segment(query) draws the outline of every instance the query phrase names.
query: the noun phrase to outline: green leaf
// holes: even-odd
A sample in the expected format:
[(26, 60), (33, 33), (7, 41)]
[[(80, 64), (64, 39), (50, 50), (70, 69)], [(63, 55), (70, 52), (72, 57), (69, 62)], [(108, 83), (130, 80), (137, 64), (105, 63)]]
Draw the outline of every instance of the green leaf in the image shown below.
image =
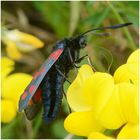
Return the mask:
[(52, 126), (51, 125), (51, 130), (52, 130), (54, 135), (55, 135), (57, 139), (62, 138), (63, 138), (68, 134), (64, 128), (63, 123), (64, 123), (62, 119), (61, 121), (60, 119), (56, 121), (55, 120), (55, 124), (54, 122)]
[(40, 2), (34, 1), (33, 3), (35, 8), (41, 12), (46, 23), (53, 28), (54, 32), (55, 30), (59, 37), (66, 36), (68, 34), (68, 30), (69, 22), (70, 12), (69, 12), (70, 10), (69, 3), (63, 2), (62, 1), (60, 2), (53, 1), (49, 2), (50, 1), (46, 2)]
[(41, 128), (42, 122), (42, 113), (41, 111), (35, 120), (34, 126), (33, 127), (33, 131), (32, 138), (35, 138), (39, 131), (40, 126)]
[(14, 136), (13, 133), (11, 133), (17, 122), (16, 119), (14, 120), (10, 123), (3, 126), (2, 125), (1, 134), (1, 138), (4, 139), (8, 139), (13, 137)]
[(80, 14), (80, 2), (78, 1), (70, 1), (70, 21), (69, 32), (69, 36), (71, 36), (74, 32), (78, 24), (78, 22)]

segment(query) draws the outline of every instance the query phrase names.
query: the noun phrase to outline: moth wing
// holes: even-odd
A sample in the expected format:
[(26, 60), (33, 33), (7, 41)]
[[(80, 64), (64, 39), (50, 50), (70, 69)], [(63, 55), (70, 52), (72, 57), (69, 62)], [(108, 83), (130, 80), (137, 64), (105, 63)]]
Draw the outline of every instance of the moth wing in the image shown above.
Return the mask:
[(42, 91), (40, 87), (39, 87), (37, 91), (36, 91), (34, 95), (30, 100), (28, 104), (24, 110), (26, 117), (30, 120), (32, 120), (38, 113), (41, 109), (42, 105), (42, 101), (41, 97)]
[(25, 114), (29, 121), (30, 120), (34, 119), (34, 118), (38, 113), (41, 109), (42, 107), (42, 102), (40, 102), (35, 104), (33, 103), (32, 105), (28, 105), (24, 110)]
[(64, 48), (63, 43), (61, 47), (57, 48), (53, 51), (49, 57), (43, 64), (39, 70), (40, 71), (37, 71), (29, 85), (27, 86), (24, 92), (20, 97), (19, 104), (19, 109), (20, 113), (23, 109), (25, 109), (29, 102), (36, 92), (43, 79), (47, 73), (63, 52)]

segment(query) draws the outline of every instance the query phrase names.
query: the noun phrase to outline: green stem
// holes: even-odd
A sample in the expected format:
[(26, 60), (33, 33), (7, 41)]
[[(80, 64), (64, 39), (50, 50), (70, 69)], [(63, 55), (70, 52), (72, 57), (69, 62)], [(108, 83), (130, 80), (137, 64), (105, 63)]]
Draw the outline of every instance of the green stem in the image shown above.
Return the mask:
[[(126, 28), (124, 28), (124, 33), (128, 40), (130, 44), (130, 46), (129, 44), (130, 49), (134, 50), (138, 49), (137, 48), (130, 33), (128, 29)], [(115, 8), (112, 4), (111, 2), (107, 2), (108, 5), (113, 12), (117, 19), (120, 23), (124, 23), (124, 21), (122, 17), (121, 17)]]
[(70, 21), (69, 32), (69, 36), (73, 36), (72, 35), (74, 32), (77, 26), (80, 14), (80, 2), (78, 1), (70, 1)]
[(33, 130), (32, 126), (32, 122), (30, 122), (25, 116), (25, 123), (26, 127), (27, 137), (28, 138), (30, 139), (32, 136)]
[(40, 128), (42, 120), (40, 116), (39, 116), (36, 121), (36, 123), (33, 129), (32, 138), (35, 138), (37, 134), (39, 128)]

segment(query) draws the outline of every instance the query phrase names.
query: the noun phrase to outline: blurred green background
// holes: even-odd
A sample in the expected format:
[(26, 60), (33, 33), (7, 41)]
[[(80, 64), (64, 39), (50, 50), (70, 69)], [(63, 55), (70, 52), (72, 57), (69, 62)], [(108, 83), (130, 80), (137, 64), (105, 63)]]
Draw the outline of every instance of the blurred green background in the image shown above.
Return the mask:
[[(21, 59), (15, 61), (15, 70), (11, 73), (22, 72), (27, 73), (32, 75), (41, 65), (48, 56), (52, 48), (58, 40), (68, 37), (76, 35), (84, 32), (89, 29), (94, 28), (112, 25), (129, 22), (133, 22), (133, 25), (125, 28), (121, 28), (116, 30), (105, 30), (111, 34), (109, 37), (100, 36), (93, 34), (89, 35), (88, 40), (88, 44), (85, 50), (81, 51), (80, 54), (81, 56), (87, 53), (91, 58), (94, 66), (97, 71), (104, 71), (109, 72), (113, 74), (117, 67), (122, 64), (126, 62), (128, 55), (133, 51), (138, 48), (139, 36), (139, 2), (137, 1), (103, 2), (105, 1), (95, 2), (89, 1), (78, 2), (74, 1), (68, 2), (58, 2), (60, 1), (54, 2), (45, 1), (39, 2), (40, 1), (20, 2), (12, 2), (4, 1), (1, 3), (2, 7), (2, 27), (3, 27), (9, 30), (16, 29), (34, 35), (45, 43), (45, 47), (33, 51), (27, 54)], [(63, 126), (63, 122), (65, 118), (69, 113), (66, 101), (67, 100), (63, 99), (62, 107), (58, 117), (55, 121), (48, 125), (45, 124), (42, 120), (41, 113), (31, 122), (25, 119), (25, 117), (22, 113), (17, 115), (16, 118), (9, 123), (2, 123), (1, 136), (3, 138), (40, 138), (44, 139), (63, 138), (83, 138), (76, 136), (72, 136), (65, 131)], [(2, 43), (2, 56), (6, 56), (5, 44)], [(64, 87), (66, 92), (68, 87), (68, 83), (65, 83)], [(83, 60), (80, 64), (87, 63), (87, 60)]]

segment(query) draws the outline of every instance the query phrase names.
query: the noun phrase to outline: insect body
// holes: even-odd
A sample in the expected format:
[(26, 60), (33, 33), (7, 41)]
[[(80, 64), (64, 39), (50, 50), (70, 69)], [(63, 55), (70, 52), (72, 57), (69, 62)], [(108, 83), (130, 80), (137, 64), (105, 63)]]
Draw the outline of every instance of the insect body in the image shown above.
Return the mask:
[(66, 80), (67, 75), (70, 69), (74, 67), (76, 62), (80, 62), (82, 60), (79, 56), (79, 51), (86, 46), (87, 42), (86, 41), (86, 34), (92, 31), (97, 30), (110, 29), (114, 29), (126, 26), (132, 24), (130, 23), (125, 23), (127, 24), (123, 24), (112, 26), (111, 26), (100, 28), (93, 29), (86, 32), (82, 34), (72, 38), (65, 39), (57, 43), (55, 47), (53, 49), (51, 54), (34, 76), (31, 82), (25, 90), (23, 94), (21, 95), (19, 103), (19, 111), (21, 111), (24, 109), (26, 115), (29, 120), (32, 120), (36, 115), (43, 105), (44, 112), (43, 115), (43, 119), (48, 123), (55, 119), (59, 111), (63, 94), (63, 84)]

